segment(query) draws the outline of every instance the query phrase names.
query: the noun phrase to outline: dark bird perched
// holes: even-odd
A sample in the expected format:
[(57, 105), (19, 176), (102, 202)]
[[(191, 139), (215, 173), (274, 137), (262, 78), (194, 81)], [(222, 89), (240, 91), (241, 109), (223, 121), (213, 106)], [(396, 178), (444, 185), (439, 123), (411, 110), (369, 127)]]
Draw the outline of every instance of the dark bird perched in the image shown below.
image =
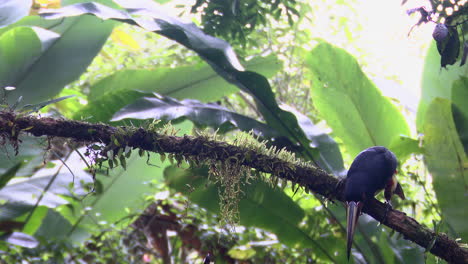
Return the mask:
[(367, 149), (358, 154), (351, 165), (347, 175), (345, 190), (345, 197), (347, 209), (347, 256), (349, 261), (350, 252), (352, 244), (355, 228), (363, 206), (366, 201), (373, 198), (381, 190), (385, 189), (384, 195), (389, 207), (391, 206), (390, 200), (394, 193), (404, 200), (405, 198), (403, 191), (395, 176), (397, 165), (397, 160), (394, 154), (386, 148), (381, 146), (375, 146)]

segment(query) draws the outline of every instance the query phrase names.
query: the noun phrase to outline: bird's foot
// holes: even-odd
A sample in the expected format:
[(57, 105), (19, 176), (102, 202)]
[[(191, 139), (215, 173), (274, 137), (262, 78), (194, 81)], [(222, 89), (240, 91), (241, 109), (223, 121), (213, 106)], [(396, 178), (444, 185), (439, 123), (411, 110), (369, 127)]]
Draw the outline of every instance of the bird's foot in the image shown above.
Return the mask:
[(386, 205), (385, 212), (383, 218), (381, 222), (382, 224), (386, 222), (387, 220), (387, 218), (388, 212), (392, 210), (393, 208), (391, 202), (392, 201), (386, 201), (385, 204)]

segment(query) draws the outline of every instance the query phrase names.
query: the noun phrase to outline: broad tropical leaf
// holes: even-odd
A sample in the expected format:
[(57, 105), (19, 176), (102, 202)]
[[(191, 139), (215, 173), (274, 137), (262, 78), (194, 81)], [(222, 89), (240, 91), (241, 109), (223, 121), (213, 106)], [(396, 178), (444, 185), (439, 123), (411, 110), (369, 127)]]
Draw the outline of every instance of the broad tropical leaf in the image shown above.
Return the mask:
[[(254, 98), (260, 111), (269, 125), (273, 127), (290, 140), (301, 147), (301, 154), (305, 158), (320, 164), (319, 159), (324, 158), (319, 155), (319, 151), (310, 147), (310, 142), (298, 124), (296, 117), (291, 113), (279, 108), (267, 79), (258, 73), (248, 71), (244, 71), (231, 46), (224, 41), (205, 34), (192, 23), (186, 24), (175, 18), (170, 17), (157, 10), (147, 8), (135, 9), (129, 9), (125, 12), (95, 3), (87, 3), (70, 6), (57, 10), (45, 11), (41, 16), (51, 19), (88, 14), (92, 14), (103, 19), (112, 19), (139, 26), (149, 31), (153, 31), (176, 41), (195, 52), (212, 66), (214, 70), (226, 80), (234, 84), (244, 91), (250, 93)], [(328, 164), (333, 167), (323, 167), (328, 171), (336, 173), (342, 171), (342, 164), (334, 164), (329, 161), (321, 164)], [(142, 18), (152, 18), (146, 21)]]
[(15, 22), (23, 17), (28, 15), (30, 8), (33, 2), (32, 0), (2, 0), (0, 3), (0, 27), (6, 26)]
[(435, 43), (433, 42), (429, 47), (425, 60), (421, 83), (421, 98), (418, 106), (417, 121), (417, 129), (422, 130), (425, 116), (427, 116), (425, 112), (426, 112), (429, 105), (435, 98), (439, 98), (452, 99), (452, 87), (454, 82), (460, 78), (460, 76), (466, 76), (468, 73), (468, 64), (461, 67), (458, 65), (449, 65), (442, 69), (440, 65), (441, 56), (439, 54)]
[(48, 19), (58, 19), (66, 17), (78, 16), (86, 14), (91, 14), (105, 20), (110, 19), (120, 21), (139, 26), (149, 31), (153, 31), (176, 41), (197, 53), (215, 68), (221, 67), (226, 70), (244, 70), (236, 56), (231, 46), (226, 42), (220, 39), (210, 36), (206, 34), (192, 23), (184, 23), (178, 19), (168, 16), (162, 11), (148, 8), (128, 9), (128, 12), (122, 11), (94, 2), (81, 3), (64, 7), (56, 10), (47, 10), (41, 13), (41, 16)]
[(22, 247), (30, 248), (34, 248), (38, 246), (39, 242), (33, 237), (29, 235), (19, 232), (13, 232), (13, 233), (0, 236), (0, 240), (2, 240), (10, 244), (16, 245)]
[[(8, 55), (8, 60), (0, 62), (0, 74), (5, 75), (0, 84), (2, 88), (6, 85), (16, 87), (16, 90), (9, 92), (9, 103), (15, 102), (19, 96), (23, 96), (23, 104), (35, 104), (48, 100), (59, 93), (66, 85), (79, 77), (97, 54), (111, 32), (115, 21), (100, 22), (98, 18), (87, 16), (62, 19), (49, 21), (36, 17), (26, 17), (17, 23), (5, 28), (6, 32), (1, 35), (1, 43), (0, 53), (2, 58)], [(80, 56), (69, 57), (78, 52)], [(8, 70), (11, 62), (14, 67)]]
[[(254, 99), (258, 108), (268, 125), (274, 128), (289, 139), (293, 144), (299, 147), (298, 151), (304, 159), (313, 161), (323, 169), (338, 176), (343, 173), (343, 162), (341, 157), (341, 153), (334, 153), (335, 146), (330, 149), (330, 146), (336, 144), (331, 138), (322, 138), (326, 140), (316, 141), (317, 145), (312, 144), (310, 139), (315, 131), (311, 131), (312, 128), (310, 120), (304, 122), (304, 116), (299, 117), (302, 121), (301, 126), (296, 115), (292, 112), (283, 110), (277, 103), (270, 85), (265, 77), (254, 72), (245, 71), (247, 72), (239, 72), (234, 75), (234, 83), (244, 91), (250, 94)], [(326, 153), (326, 149), (331, 150), (331, 152)]]
[[(179, 99), (195, 99), (204, 102), (211, 102), (219, 100), (223, 97), (231, 94), (237, 91), (237, 88), (227, 82), (208, 65), (204, 63), (191, 66), (186, 66), (151, 69), (127, 70), (117, 72), (99, 81), (90, 88), (90, 101), (94, 101), (99, 100), (101, 96), (115, 92), (125, 92), (131, 90), (136, 90), (144, 92), (154, 92)], [(266, 57), (257, 57), (245, 63), (247, 69), (257, 71), (268, 76), (272, 76), (281, 69), (281, 65), (276, 56), (271, 55)]]
[(3, 147), (2, 151), (0, 151), (0, 174), (5, 173), (18, 163), (23, 163), (24, 165), (16, 172), (16, 176), (23, 176), (30, 177), (34, 172), (36, 167), (40, 166), (43, 161), (43, 156), (46, 151), (41, 145), (43, 139), (27, 135), (23, 135), (25, 136), (20, 137), (21, 143), (18, 150), (18, 154), (16, 154), (16, 151), (13, 146), (9, 144)]
[(452, 112), (454, 121), (460, 140), (464, 147), (465, 153), (468, 153), (468, 105), (466, 104), (466, 100), (468, 97), (468, 78), (462, 77), (453, 83), (452, 90)]
[(140, 98), (149, 94), (145, 93), (131, 90), (132, 91), (124, 91), (110, 92), (105, 94), (105, 96), (102, 96), (97, 99), (91, 101), (84, 107), (74, 114), (74, 119), (79, 120), (83, 119), (89, 122), (109, 122), (114, 114), (127, 105), (133, 103)]
[(170, 97), (155, 94), (154, 97), (144, 97), (137, 100), (132, 104), (125, 107), (115, 114), (111, 121), (117, 121), (128, 118), (133, 119), (152, 119), (170, 121), (185, 118), (202, 127), (211, 127), (220, 130), (219, 133), (224, 133), (230, 130), (238, 128), (243, 131), (249, 131), (253, 130), (256, 135), (269, 138), (275, 138), (281, 135), (270, 127), (254, 119), (236, 113), (216, 104), (205, 104), (195, 100), (188, 99), (180, 101), (174, 99)]
[(18, 163), (6, 171), (5, 173), (1, 174), (0, 175), (0, 189), (2, 189), (16, 174), (16, 173), (24, 163), (20, 162)]
[[(219, 100), (223, 97), (238, 90), (222, 78), (208, 65), (204, 64), (173, 68), (160, 68), (152, 70), (123, 70), (104, 78), (91, 87), (88, 105), (75, 114), (74, 119), (80, 119), (84, 118), (88, 121), (99, 122), (108, 122), (116, 112), (125, 106), (131, 104), (148, 93), (153, 92), (181, 99), (188, 98), (200, 100), (204, 102), (211, 102)], [(282, 67), (275, 56), (268, 56), (266, 57), (257, 57), (247, 62), (247, 68), (256, 69), (265, 74), (272, 76)]]
[(424, 123), (425, 161), (433, 179), (433, 184), (437, 199), (442, 211), (444, 219), (456, 232), (455, 236), (460, 237), (465, 241), (468, 237), (468, 227), (465, 220), (468, 219), (468, 210), (464, 210), (467, 201), (466, 194), (466, 187), (468, 184), (468, 174), (466, 171), (466, 164), (468, 164), (468, 160), (462, 144), (458, 136), (452, 116), (450, 101), (442, 98), (436, 98), (428, 107)]
[(326, 132), (326, 129), (320, 127), (315, 124), (305, 115), (297, 111), (291, 107), (284, 104), (280, 106), (282, 110), (290, 112), (296, 116), (299, 125), (302, 130), (305, 134), (308, 140), (310, 141), (309, 146), (313, 148), (317, 148), (319, 151), (319, 156), (316, 160), (320, 167), (332, 172), (335, 176), (342, 177), (346, 176), (346, 171), (344, 167), (342, 155), (338, 145), (334, 139)]
[(410, 156), (412, 154), (423, 154), (424, 152), (423, 148), (420, 145), (420, 144), (419, 140), (411, 138), (407, 136), (401, 135), (393, 140), (389, 146), (389, 147), (395, 154), (398, 158), (399, 163), (400, 165), (404, 163)]
[(381, 93), (362, 71), (356, 60), (344, 50), (325, 43), (320, 43), (305, 59), (313, 75), (312, 97), (314, 104), (332, 129), (334, 134), (342, 139), (346, 149), (353, 157), (364, 149), (371, 146), (380, 145), (389, 147), (394, 140), (401, 135), (409, 135), (409, 128), (403, 116), (398, 110), (387, 98), (383, 97)]
[[(45, 168), (38, 171), (32, 176), (27, 178), (20, 178), (10, 181), (5, 187), (0, 190), (0, 199), (12, 203), (29, 204), (31, 207), (37, 204), (53, 208), (68, 203), (64, 197), (74, 197), (77, 195), (83, 195), (87, 193), (86, 189), (84, 185), (90, 182), (91, 178), (87, 173), (82, 170), (77, 170), (73, 175), (66, 168), (61, 167), (59, 172), (55, 166), (54, 168)], [(38, 204), (38, 199), (40, 200)]]
[(0, 87), (2, 88), (8, 86), (16, 87), (17, 83), (21, 80), (23, 75), (27, 74), (29, 69), (41, 55), (41, 53), (49, 49), (52, 43), (58, 39), (60, 35), (54, 32), (37, 27), (16, 27), (9, 30), (0, 36), (0, 56), (2, 59), (0, 66)]

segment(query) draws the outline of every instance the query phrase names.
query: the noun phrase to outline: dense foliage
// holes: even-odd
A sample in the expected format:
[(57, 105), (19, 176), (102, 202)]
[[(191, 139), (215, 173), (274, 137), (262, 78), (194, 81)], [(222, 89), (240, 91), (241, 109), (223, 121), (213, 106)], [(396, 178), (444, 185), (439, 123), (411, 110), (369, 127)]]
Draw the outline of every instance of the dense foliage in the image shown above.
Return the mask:
[[(409, 200), (394, 202), (394, 206), (426, 225), (465, 243), (468, 236), (466, 193), (468, 181), (465, 171), (468, 147), (467, 66), (456, 62), (465, 61), (467, 49), (459, 45), (439, 44), (447, 38), (430, 42), (425, 56), (417, 113), (410, 113), (402, 103), (385, 96), (370, 76), (381, 73), (364, 64), (366, 52), (351, 54), (360, 25), (357, 17), (360, 11), (355, 1), (349, 3), (322, 1), (311, 5), (308, 1), (281, 0), (269, 1), (202, 1), (180, 5), (174, 1), (125, 1), (97, 0), (93, 2), (73, 0), (40, 1), (5, 1), (0, 4), (0, 85), (2, 91), (1, 111), (13, 111), (22, 115), (36, 114), (104, 124), (142, 127), (169, 135), (200, 135), (261, 150), (291, 160), (317, 166), (337, 177), (343, 177), (352, 158), (369, 146), (382, 145), (391, 149), (400, 160), (398, 177)], [(21, 135), (16, 144), (0, 134), (0, 263), (185, 263), (200, 263), (206, 256), (221, 263), (346, 263), (344, 232), (345, 211), (341, 203), (332, 203), (295, 185), (244, 167), (238, 168), (215, 163), (196, 167), (197, 161), (180, 161), (177, 156), (131, 149), (100, 155), (105, 145), (58, 138), (37, 138), (31, 135)], [(368, 217), (362, 217), (352, 257), (356, 263), (435, 263), (437, 258)], [(421, 15), (420, 26), (433, 20), (450, 28), (453, 41), (464, 42), (465, 3), (455, 3), (459, 6), (451, 20), (444, 2), (443, 13), (432, 1), (433, 13), (417, 7), (410, 13)], [(321, 12), (331, 14), (329, 33), (345, 34), (346, 44), (326, 39), (327, 35), (315, 35), (304, 29), (323, 22), (310, 17)], [(187, 23), (163, 10), (183, 13), (200, 24)]]

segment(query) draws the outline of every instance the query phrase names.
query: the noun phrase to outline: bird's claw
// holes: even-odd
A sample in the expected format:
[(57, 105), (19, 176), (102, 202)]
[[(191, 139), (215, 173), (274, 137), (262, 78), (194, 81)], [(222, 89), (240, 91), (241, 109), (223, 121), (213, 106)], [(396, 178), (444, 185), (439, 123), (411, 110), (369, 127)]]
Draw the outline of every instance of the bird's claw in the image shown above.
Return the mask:
[(390, 201), (386, 201), (385, 204), (386, 206), (384, 215), (381, 223), (385, 223), (387, 218), (388, 212), (392, 210), (393, 209), (392, 205)]

